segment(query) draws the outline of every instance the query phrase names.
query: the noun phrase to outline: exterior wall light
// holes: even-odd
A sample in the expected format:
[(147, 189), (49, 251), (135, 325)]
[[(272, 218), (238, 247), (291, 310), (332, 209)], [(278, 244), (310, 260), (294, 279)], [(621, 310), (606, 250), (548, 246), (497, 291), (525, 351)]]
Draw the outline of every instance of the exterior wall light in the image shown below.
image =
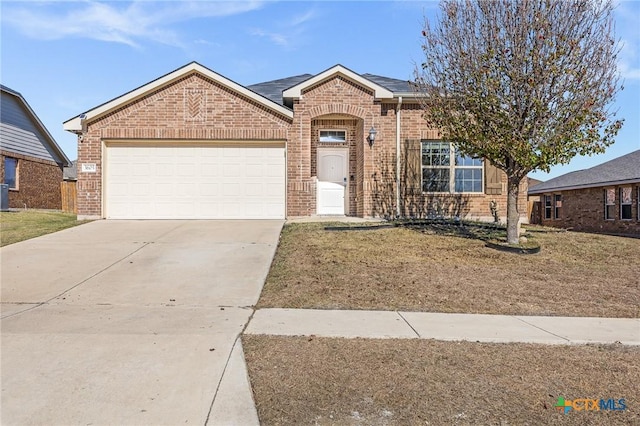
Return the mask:
[(369, 141), (369, 145), (372, 147), (374, 143), (377, 133), (376, 129), (373, 127), (370, 128), (369, 133), (367, 140)]

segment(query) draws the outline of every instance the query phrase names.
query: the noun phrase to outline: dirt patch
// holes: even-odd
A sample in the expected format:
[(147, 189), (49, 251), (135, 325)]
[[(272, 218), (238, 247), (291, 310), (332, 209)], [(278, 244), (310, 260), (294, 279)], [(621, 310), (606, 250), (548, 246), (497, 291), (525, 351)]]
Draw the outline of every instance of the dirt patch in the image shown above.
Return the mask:
[(338, 309), (359, 309), (535, 315), (615, 317), (640, 317), (640, 274), (632, 254), (640, 252), (640, 240), (628, 238), (568, 232), (536, 233), (534, 237), (542, 246), (541, 253), (525, 256), (497, 251), (486, 247), (482, 239), (448, 235), (423, 229), (400, 228), (338, 232), (324, 230), (325, 223), (285, 225), (278, 249), (258, 305), (262, 308), (271, 307)]
[[(242, 340), (261, 425), (288, 424), (397, 425), (417, 424), (500, 425), (538, 425), (542, 424), (587, 425), (616, 424), (627, 425), (640, 423), (640, 348), (619, 346), (549, 346), (526, 344), (484, 344), (468, 342), (441, 342), (429, 340), (390, 340), (338, 339), (305, 337), (244, 336)], [(559, 396), (569, 400), (581, 398), (615, 400), (620, 409), (619, 399), (623, 399), (627, 410), (571, 411), (565, 415), (555, 408)]]

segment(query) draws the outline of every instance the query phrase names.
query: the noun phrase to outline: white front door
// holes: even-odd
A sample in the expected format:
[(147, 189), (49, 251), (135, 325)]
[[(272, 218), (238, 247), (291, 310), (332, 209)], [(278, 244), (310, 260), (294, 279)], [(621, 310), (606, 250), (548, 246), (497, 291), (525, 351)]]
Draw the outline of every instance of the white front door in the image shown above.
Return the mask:
[(318, 180), (317, 185), (317, 214), (323, 215), (344, 215), (347, 211), (347, 195), (346, 195), (348, 168), (348, 148), (341, 149), (337, 148), (318, 148), (317, 175)]

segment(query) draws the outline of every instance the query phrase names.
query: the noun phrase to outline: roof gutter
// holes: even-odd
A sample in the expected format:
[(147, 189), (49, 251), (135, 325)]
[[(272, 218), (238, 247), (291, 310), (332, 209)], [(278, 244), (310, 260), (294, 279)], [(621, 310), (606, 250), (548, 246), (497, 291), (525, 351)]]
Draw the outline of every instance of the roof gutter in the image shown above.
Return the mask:
[(400, 207), (400, 199), (401, 201), (400, 192), (401, 188), (400, 175), (401, 153), (400, 154), (401, 144), (400, 134), (401, 124), (401, 108), (403, 100), (402, 96), (399, 96), (398, 99), (396, 115), (396, 217), (400, 217), (401, 210)]

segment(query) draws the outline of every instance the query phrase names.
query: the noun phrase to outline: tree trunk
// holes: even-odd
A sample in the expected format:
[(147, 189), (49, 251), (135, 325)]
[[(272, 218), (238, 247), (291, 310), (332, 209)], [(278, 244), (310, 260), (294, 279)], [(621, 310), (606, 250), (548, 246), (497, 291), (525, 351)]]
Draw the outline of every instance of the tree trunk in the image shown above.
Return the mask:
[(507, 244), (519, 244), (519, 219), (520, 217), (518, 209), (518, 198), (520, 181), (509, 175), (508, 178), (507, 217)]

